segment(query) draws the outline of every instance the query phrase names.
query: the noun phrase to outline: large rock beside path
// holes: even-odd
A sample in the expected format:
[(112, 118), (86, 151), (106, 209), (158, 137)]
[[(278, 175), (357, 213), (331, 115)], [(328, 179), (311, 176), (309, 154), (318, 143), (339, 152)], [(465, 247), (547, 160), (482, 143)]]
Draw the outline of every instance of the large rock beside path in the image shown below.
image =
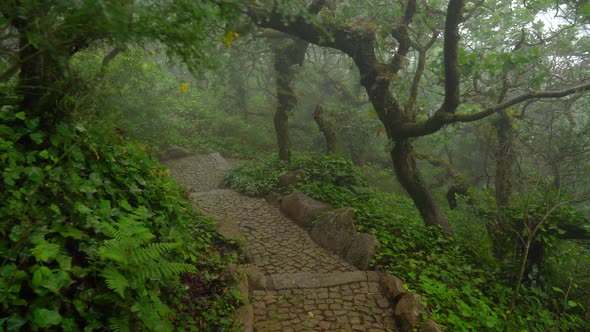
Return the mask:
[(330, 251), (344, 257), (351, 244), (353, 237), (357, 233), (355, 224), (354, 223), (354, 212), (352, 208), (341, 208), (335, 210), (326, 212), (320, 215), (313, 224), (310, 235), (313, 240)]
[(351, 244), (346, 253), (345, 259), (360, 270), (369, 270), (370, 261), (375, 257), (377, 251), (378, 245), (378, 241), (373, 235), (365, 233), (357, 233), (354, 237)]
[(427, 316), (427, 312), (425, 307), (421, 302), (421, 296), (417, 294), (411, 293), (405, 293), (400, 299), (396, 305), (394, 311), (394, 315), (400, 324), (403, 331), (413, 331), (415, 327), (419, 324), (422, 318)]
[(281, 205), (281, 211), (284, 213), (299, 225), (305, 228), (309, 228), (312, 224), (313, 220), (321, 213), (331, 209), (330, 205), (311, 198), (301, 192), (294, 192), (282, 198)]
[(219, 170), (223, 171), (227, 170), (232, 167), (231, 166), (229, 162), (218, 152), (213, 152), (208, 155), (209, 158), (215, 163), (215, 167)]

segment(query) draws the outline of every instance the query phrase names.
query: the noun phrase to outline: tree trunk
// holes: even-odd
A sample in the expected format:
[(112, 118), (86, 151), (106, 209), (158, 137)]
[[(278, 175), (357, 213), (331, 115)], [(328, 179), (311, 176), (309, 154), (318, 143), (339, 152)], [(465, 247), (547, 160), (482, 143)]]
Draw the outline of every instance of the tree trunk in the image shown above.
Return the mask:
[(434, 199), (420, 173), (416, 165), (415, 159), (412, 146), (409, 140), (397, 141), (390, 154), (393, 162), (396, 175), (400, 183), (405, 189), (414, 202), (424, 221), (427, 226), (441, 226), (443, 232), (447, 235), (452, 235), (452, 230), (445, 216), (440, 209)]
[(301, 40), (290, 37), (285, 37), (285, 39), (278, 41), (273, 45), (274, 55), (274, 64), (276, 80), (277, 107), (274, 117), (274, 124), (277, 140), (280, 160), (289, 161), (291, 157), (291, 145), (288, 127), (289, 112), (295, 105), (297, 100), (293, 90), (292, 84), (294, 76), (294, 65), (302, 65), (305, 56), (305, 52), (309, 44)]
[(289, 161), (291, 158), (291, 145), (288, 126), (288, 113), (284, 108), (278, 107), (274, 115), (274, 126), (277, 138), (277, 142), (279, 151), (279, 159), (285, 161)]
[(497, 222), (488, 226), (488, 232), (492, 240), (494, 257), (502, 261), (511, 251), (515, 251), (515, 244), (517, 240), (514, 235), (514, 232), (519, 230), (512, 217), (506, 214), (512, 192), (514, 161), (514, 134), (512, 124), (513, 119), (507, 112), (503, 111), (499, 113), (499, 118), (494, 124), (496, 129), (497, 143), (495, 154), (495, 161), (496, 165), (495, 176), (495, 192), (496, 204), (498, 209)]
[(318, 104), (314, 112), (314, 119), (325, 138), (326, 142), (326, 151), (328, 155), (332, 155), (336, 154), (337, 142), (337, 135), (336, 131), (333, 127), (333, 124), (325, 118), (323, 108)]
[(238, 50), (232, 50), (230, 54), (229, 72), (228, 79), (228, 85), (230, 88), (229, 112), (242, 115), (245, 120), (248, 116), (247, 103), (247, 76), (244, 71), (243, 64), (240, 58)]
[(503, 111), (499, 113), (500, 117), (495, 123), (498, 141), (498, 145), (496, 153), (496, 165), (495, 188), (496, 203), (500, 209), (508, 206), (512, 192), (514, 161), (514, 149), (513, 145), (514, 137), (514, 132), (512, 126), (513, 121), (510, 115), (507, 112)]
[[(27, 119), (36, 118), (39, 120), (39, 129), (47, 133), (53, 132), (57, 124), (64, 119), (66, 114), (58, 104), (64, 95), (65, 86), (63, 86), (65, 69), (62, 65), (62, 61), (67, 61), (64, 59), (61, 61), (46, 53), (42, 52), (30, 45), (21, 48), (19, 55), (20, 59), (27, 59), (21, 63), (18, 81), (16, 89), (18, 95), (22, 96), (18, 109), (26, 114)], [(22, 144), (29, 145), (37, 145), (25, 137)], [(22, 46), (27, 44), (26, 37), (21, 37)], [(51, 144), (48, 140), (42, 144)]]
[(2, 13), (4, 16), (15, 17), (12, 21), (12, 26), (18, 31), (19, 39), (18, 61), (20, 62), (20, 71), (16, 91), (22, 98), (18, 109), (25, 113), (28, 118), (36, 117), (40, 119), (40, 129), (50, 132), (54, 127), (65, 115), (61, 108), (57, 107), (57, 103), (63, 96), (66, 89), (63, 85), (67, 64), (73, 54), (89, 45), (83, 36), (69, 36), (63, 40), (70, 40), (66, 47), (49, 50), (37, 47), (29, 41), (29, 33), (36, 33), (39, 28), (36, 23), (40, 18), (46, 15), (49, 7), (40, 5), (25, 18), (19, 15)]

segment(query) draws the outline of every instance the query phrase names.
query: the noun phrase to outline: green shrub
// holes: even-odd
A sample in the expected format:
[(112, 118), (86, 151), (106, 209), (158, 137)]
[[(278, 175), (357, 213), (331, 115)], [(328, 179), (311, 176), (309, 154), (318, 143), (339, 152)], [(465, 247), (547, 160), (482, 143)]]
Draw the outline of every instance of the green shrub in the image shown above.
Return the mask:
[(197, 215), (189, 204), (182, 199), (182, 193), (164, 169), (146, 155), (144, 146), (132, 143), (121, 146), (92, 135), (82, 125), (57, 124), (55, 132), (41, 131), (38, 119), (27, 119), (24, 115), (5, 108), (0, 113), (0, 162), (1, 166), (0, 201), (0, 304), (1, 310), (0, 325), (6, 331), (57, 329), (66, 331), (89, 330), (172, 331), (180, 328), (199, 329), (205, 326), (222, 329), (232, 325), (228, 317), (236, 303), (236, 297), (215, 277), (210, 277), (207, 292), (219, 294), (217, 300), (210, 294), (193, 303), (192, 316), (182, 315), (191, 299), (187, 294), (197, 292), (199, 284), (182, 283), (192, 276), (214, 275), (234, 256), (218, 254), (212, 245), (217, 241), (211, 221)]

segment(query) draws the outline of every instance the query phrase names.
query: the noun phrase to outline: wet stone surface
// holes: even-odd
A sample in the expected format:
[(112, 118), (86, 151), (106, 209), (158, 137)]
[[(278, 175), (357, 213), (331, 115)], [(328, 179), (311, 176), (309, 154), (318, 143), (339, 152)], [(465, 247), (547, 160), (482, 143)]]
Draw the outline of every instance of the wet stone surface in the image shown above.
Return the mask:
[(376, 282), (360, 282), (350, 284), (321, 288), (290, 289), (274, 291), (253, 291), (254, 316), (258, 331), (396, 331), (388, 301), (382, 296)]
[(305, 273), (321, 281), (326, 275), (343, 272), (342, 283), (328, 287), (300, 288), (295, 284), (290, 288), (275, 290), (253, 290), (251, 300), (254, 306), (255, 330), (261, 331), (397, 331), (394, 325), (393, 312), (387, 300), (382, 296), (377, 283), (370, 281), (355, 281), (357, 269), (340, 257), (327, 251), (312, 240), (307, 232), (282, 214), (278, 208), (262, 199), (244, 196), (232, 190), (219, 188), (223, 177), (223, 170), (218, 161), (208, 156), (191, 156), (185, 158), (167, 161), (166, 165), (171, 168), (171, 175), (178, 183), (192, 192), (190, 196), (191, 202), (208, 216), (220, 222), (230, 221), (239, 227), (255, 263), (270, 279), (272, 275), (286, 279), (291, 274), (304, 278), (301, 282), (306, 283)]
[(337, 271), (355, 271), (354, 267), (338, 256), (329, 252), (317, 244), (311, 239), (306, 231), (281, 214), (276, 207), (259, 198), (246, 197), (235, 192), (226, 190), (213, 192), (209, 195), (192, 195), (193, 202), (203, 210), (205, 214), (217, 220), (230, 219), (238, 223), (245, 236), (251, 254), (254, 258), (254, 263), (258, 266), (267, 274), (307, 272), (325, 273)]
[(195, 192), (206, 191), (218, 188), (222, 181), (223, 177), (223, 171), (217, 169), (217, 164), (213, 159), (206, 155), (200, 155), (196, 156), (192, 156), (180, 159), (170, 160), (163, 163), (169, 167), (171, 176), (182, 186)]

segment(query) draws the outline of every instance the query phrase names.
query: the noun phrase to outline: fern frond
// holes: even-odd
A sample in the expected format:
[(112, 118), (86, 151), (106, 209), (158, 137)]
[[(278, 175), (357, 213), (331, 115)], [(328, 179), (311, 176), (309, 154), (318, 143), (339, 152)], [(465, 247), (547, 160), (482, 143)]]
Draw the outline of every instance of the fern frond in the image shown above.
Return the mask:
[(119, 271), (114, 268), (107, 268), (100, 273), (105, 278), (105, 282), (108, 288), (114, 291), (122, 297), (120, 298), (125, 298), (124, 292), (127, 287), (129, 287), (129, 283), (126, 277), (122, 275)]
[(146, 280), (151, 279), (165, 279), (177, 275), (184, 273), (193, 273), (198, 272), (194, 265), (183, 263), (176, 263), (170, 262), (162, 261), (157, 265), (151, 266), (147, 266), (137, 271), (133, 276), (133, 283), (140, 283)]
[(110, 328), (112, 331), (119, 332), (131, 332), (130, 325), (130, 321), (129, 317), (115, 317), (110, 319), (109, 320)]
[(184, 273), (196, 273), (197, 271), (196, 267), (194, 265), (183, 263), (170, 263), (166, 264), (162, 264), (159, 266), (162, 274), (165, 278), (177, 275)]
[(122, 247), (118, 240), (109, 240), (104, 242), (104, 244), (98, 248), (97, 253), (99, 258), (105, 260), (109, 260), (124, 264), (128, 263), (128, 256), (124, 247)]
[(144, 246), (140, 248), (136, 248), (130, 255), (130, 261), (134, 263), (140, 265), (159, 258), (164, 254), (173, 250), (181, 246), (181, 243), (149, 243)]
[(115, 238), (120, 241), (124, 244), (128, 244), (135, 247), (148, 243), (154, 239), (155, 237), (148, 228), (144, 226), (142, 222), (135, 221), (127, 217), (121, 217), (118, 223), (118, 230), (113, 234)]

